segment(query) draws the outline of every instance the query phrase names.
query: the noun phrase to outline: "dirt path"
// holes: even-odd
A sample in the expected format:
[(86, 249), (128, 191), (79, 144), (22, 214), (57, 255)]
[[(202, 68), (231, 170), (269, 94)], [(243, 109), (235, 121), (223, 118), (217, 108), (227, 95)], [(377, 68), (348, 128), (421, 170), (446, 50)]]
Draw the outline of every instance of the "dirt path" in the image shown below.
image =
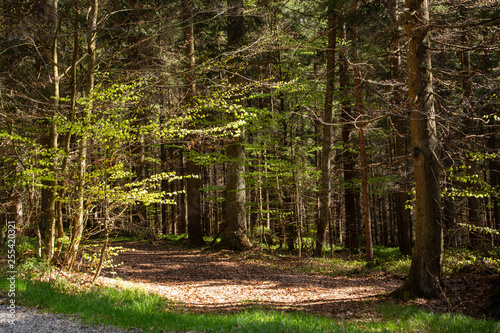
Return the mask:
[(278, 265), (271, 265), (265, 261), (240, 260), (229, 254), (187, 250), (171, 249), (143, 244), (128, 244), (120, 244), (127, 248), (135, 248), (135, 251), (128, 251), (120, 254), (116, 262), (123, 262), (123, 265), (115, 269), (118, 277), (178, 302), (184, 308), (192, 311), (219, 312), (237, 311), (256, 304), (281, 309), (299, 310), (346, 318), (366, 316), (371, 307), (371, 303), (380, 301), (379, 295), (395, 289), (402, 283), (401, 279), (381, 275), (376, 277), (336, 277), (325, 275), (299, 273), (282, 267), (288, 263), (282, 262)]

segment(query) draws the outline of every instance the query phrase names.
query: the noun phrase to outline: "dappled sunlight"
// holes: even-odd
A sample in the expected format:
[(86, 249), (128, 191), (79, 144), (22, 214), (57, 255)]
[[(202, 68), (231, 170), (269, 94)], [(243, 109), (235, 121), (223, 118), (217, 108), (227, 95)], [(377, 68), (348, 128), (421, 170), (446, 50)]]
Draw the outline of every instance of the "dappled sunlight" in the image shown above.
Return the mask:
[(401, 280), (385, 274), (373, 274), (369, 276), (355, 275), (349, 277), (315, 273), (305, 273), (290, 269), (286, 264), (280, 267), (266, 265), (231, 257), (221, 253), (170, 250), (150, 247), (144, 244), (139, 245), (125, 244), (125, 247), (135, 246), (135, 251), (130, 251), (120, 254), (116, 260), (124, 263), (116, 269), (118, 280), (107, 277), (100, 278), (100, 283), (107, 285), (117, 284), (139, 286), (150, 292), (159, 294), (177, 303), (181, 308), (191, 311), (234, 311), (255, 306), (271, 307), (276, 309), (299, 310), (333, 316), (356, 316), (361, 314), (359, 307), (377, 301), (377, 296), (390, 292), (401, 284)]

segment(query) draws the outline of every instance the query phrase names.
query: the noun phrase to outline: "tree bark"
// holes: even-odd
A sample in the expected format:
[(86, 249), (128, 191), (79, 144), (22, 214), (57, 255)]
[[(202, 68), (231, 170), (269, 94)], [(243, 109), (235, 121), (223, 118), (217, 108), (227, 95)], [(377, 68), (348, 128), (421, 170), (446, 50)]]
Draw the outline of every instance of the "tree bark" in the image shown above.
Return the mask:
[[(58, 9), (58, 0), (52, 0), (49, 11), (51, 12), (53, 38), (51, 52), (53, 91), (53, 108), (50, 112), (48, 117), (49, 127), (49, 135), (46, 143), (51, 161), (49, 169), (51, 178), (56, 177), (57, 163), (56, 151), (58, 147), (58, 140), (57, 125), (55, 119), (59, 108), (60, 96), (59, 86), (60, 80), (59, 72), (58, 49), (59, 16)], [(54, 253), (55, 232), (56, 218), (56, 191), (55, 187), (56, 183), (56, 179), (44, 180), (44, 189), (42, 192), (42, 224), (46, 229), (46, 241), (45, 254), (48, 260), (52, 260)]]
[(412, 138), (416, 200), (416, 241), (410, 269), (408, 277), (404, 285), (392, 294), (405, 299), (415, 297), (435, 297), (441, 289), (442, 280), (443, 238), (439, 165), (436, 152), (438, 147), (432, 88), (431, 57), (429, 46), (429, 13), (428, 0), (406, 0), (406, 32), (410, 38), (407, 56), (408, 80), (408, 105), (410, 109), (411, 134)]
[[(226, 153), (229, 160), (226, 169), (226, 226), (223, 232), (222, 237), (221, 246), (230, 249), (241, 251), (249, 249), (252, 245), (247, 236), (245, 207), (246, 199), (244, 168), (245, 152), (243, 144), (244, 140), (244, 129), (242, 129), (239, 137), (232, 139), (227, 148)], [(243, 12), (243, 0), (227, 0), (228, 14), (227, 37), (227, 43), (229, 48), (233, 49), (237, 47), (241, 44), (245, 31)], [(229, 78), (229, 82), (235, 86), (239, 82), (238, 77), (234, 75)]]
[[(199, 191), (200, 185), (200, 168), (198, 164), (190, 158), (187, 159), (187, 174), (191, 177), (187, 179), (187, 220), (188, 218), (187, 228), (190, 244), (197, 246), (201, 246), (205, 244), (203, 237), (201, 201), (200, 200), (201, 196)], [(194, 107), (193, 99), (196, 94), (195, 67), (195, 44), (192, 1), (188, 0), (183, 0), (184, 18), (185, 26), (183, 30), (184, 36), (184, 50), (186, 74), (185, 84), (186, 94), (186, 104)], [(193, 144), (193, 148), (197, 144)]]

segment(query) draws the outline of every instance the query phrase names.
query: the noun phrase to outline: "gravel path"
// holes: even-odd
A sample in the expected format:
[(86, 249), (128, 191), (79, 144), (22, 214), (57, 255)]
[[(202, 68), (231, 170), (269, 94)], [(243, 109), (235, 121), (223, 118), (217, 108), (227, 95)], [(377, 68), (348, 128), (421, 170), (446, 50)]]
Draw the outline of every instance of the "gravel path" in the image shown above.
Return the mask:
[(0, 332), (5, 333), (86, 333), (94, 332), (110, 333), (143, 332), (138, 329), (130, 329), (126, 330), (111, 326), (100, 325), (96, 326), (89, 326), (81, 323), (77, 316), (68, 316), (57, 314), (42, 312), (36, 309), (16, 306), (16, 318), (13, 325), (8, 318), (8, 312), (7, 305), (2, 304), (0, 307)]

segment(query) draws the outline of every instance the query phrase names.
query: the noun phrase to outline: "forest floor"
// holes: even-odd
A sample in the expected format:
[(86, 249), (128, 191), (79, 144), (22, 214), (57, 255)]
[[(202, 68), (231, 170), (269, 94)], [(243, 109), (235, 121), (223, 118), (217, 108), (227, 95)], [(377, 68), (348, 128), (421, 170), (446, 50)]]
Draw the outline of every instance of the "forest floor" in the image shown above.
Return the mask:
[[(130, 283), (166, 297), (174, 302), (173, 307), (177, 310), (198, 313), (228, 313), (258, 306), (271, 309), (291, 311), (302, 311), (350, 320), (372, 318), (376, 320), (380, 315), (377, 310), (380, 305), (388, 303), (403, 304), (385, 295), (404, 283), (405, 275), (372, 270), (367, 273), (354, 273), (340, 276), (334, 272), (311, 273), (310, 266), (313, 259), (279, 255), (266, 255), (259, 251), (236, 254), (232, 252), (219, 251), (215, 252), (182, 248), (166, 243), (154, 245), (142, 243), (120, 243), (127, 251), (119, 254), (114, 261), (123, 265), (113, 269), (119, 279), (113, 279), (109, 273), (99, 279), (99, 284), (114, 285), (121, 283)], [(475, 317), (484, 317), (487, 298), (491, 287), (492, 275), (472, 268), (446, 278), (446, 297), (432, 300), (417, 299), (404, 303), (411, 304), (437, 312), (447, 312), (462, 313)]]

